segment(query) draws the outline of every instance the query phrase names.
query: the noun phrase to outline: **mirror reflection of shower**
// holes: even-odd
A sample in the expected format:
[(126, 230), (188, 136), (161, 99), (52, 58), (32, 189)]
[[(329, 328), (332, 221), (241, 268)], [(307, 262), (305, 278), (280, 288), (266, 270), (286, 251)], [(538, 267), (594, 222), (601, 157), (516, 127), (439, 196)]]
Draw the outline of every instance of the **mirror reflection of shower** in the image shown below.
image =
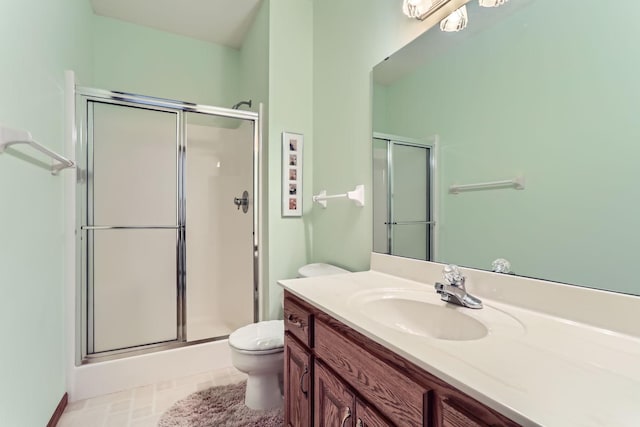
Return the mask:
[(434, 235), (435, 225), (433, 203), (433, 176), (434, 154), (433, 145), (421, 142), (384, 134), (374, 133), (373, 144), (373, 251), (388, 254), (429, 261), (434, 260)]
[[(258, 114), (242, 110), (230, 117), (226, 108), (199, 106), (194, 110), (193, 104), (78, 87), (78, 127), (82, 138), (78, 155), (79, 167), (87, 179), (78, 183), (79, 293), (82, 297), (78, 314), (82, 320), (82, 349), (77, 356), (78, 364), (226, 338), (235, 329), (257, 320), (257, 273), (254, 268), (257, 251), (257, 210), (253, 203), (258, 186), (256, 145)], [(246, 215), (238, 215), (232, 199), (246, 192)]]

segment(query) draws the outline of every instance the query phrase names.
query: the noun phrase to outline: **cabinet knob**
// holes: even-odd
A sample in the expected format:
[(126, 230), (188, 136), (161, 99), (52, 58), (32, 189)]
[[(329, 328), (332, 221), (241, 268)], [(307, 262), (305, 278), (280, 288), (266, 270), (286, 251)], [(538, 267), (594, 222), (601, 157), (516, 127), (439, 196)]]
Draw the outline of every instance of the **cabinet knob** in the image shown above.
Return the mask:
[(301, 321), (299, 320), (295, 320), (293, 314), (288, 314), (287, 319), (287, 321), (300, 328), (303, 328), (303, 325)]
[(347, 407), (346, 410), (345, 414), (341, 422), (341, 427), (344, 427), (346, 422), (351, 416), (351, 411), (350, 407)]
[(361, 418), (358, 418), (357, 420), (356, 427), (364, 427), (364, 424)]

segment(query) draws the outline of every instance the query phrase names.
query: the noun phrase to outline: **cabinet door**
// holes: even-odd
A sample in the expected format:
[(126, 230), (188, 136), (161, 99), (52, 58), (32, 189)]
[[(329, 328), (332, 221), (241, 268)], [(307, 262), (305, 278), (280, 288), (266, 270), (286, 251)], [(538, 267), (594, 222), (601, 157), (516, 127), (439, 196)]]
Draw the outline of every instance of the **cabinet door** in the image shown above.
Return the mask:
[(388, 427), (393, 425), (385, 420), (383, 416), (374, 409), (358, 399), (356, 401), (356, 427)]
[(394, 424), (401, 426), (420, 426), (424, 425), (430, 410), (428, 406), (430, 390), (418, 383), (376, 356), (366, 350), (366, 344), (353, 341), (341, 332), (339, 324), (335, 322), (331, 324), (316, 320), (314, 328), (315, 336), (315, 356), (341, 376), (344, 381), (363, 398), (372, 404)]
[(326, 368), (316, 360), (314, 368), (315, 373), (314, 376), (314, 417), (315, 421), (314, 426), (321, 427), (354, 427), (355, 397), (346, 385), (336, 377)]
[(285, 409), (285, 425), (296, 427), (312, 427), (312, 415), (311, 408), (312, 398), (310, 394), (312, 390), (311, 378), (312, 378), (312, 355), (300, 345), (289, 334), (285, 334), (285, 353), (284, 358), (285, 364), (284, 387)]

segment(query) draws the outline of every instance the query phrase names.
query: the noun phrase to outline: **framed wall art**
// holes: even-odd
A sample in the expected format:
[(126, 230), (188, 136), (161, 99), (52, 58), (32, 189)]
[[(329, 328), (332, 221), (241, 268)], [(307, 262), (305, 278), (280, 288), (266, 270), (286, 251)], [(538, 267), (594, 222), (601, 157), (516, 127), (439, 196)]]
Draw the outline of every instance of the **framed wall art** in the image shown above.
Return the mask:
[(303, 134), (284, 132), (282, 134), (282, 217), (291, 217), (302, 216), (302, 197), (303, 151)]

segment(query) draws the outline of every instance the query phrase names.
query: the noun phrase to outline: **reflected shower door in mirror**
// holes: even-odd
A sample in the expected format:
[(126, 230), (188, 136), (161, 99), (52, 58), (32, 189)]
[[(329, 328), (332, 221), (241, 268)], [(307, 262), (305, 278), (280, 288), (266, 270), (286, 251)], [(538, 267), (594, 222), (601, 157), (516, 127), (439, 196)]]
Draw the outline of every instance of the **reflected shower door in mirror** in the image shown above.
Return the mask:
[(423, 260), (433, 260), (433, 233), (435, 222), (433, 221), (432, 186), (433, 145), (382, 134), (374, 134), (373, 143), (373, 221), (374, 225), (373, 236), (374, 251), (394, 255)]
[[(481, 8), (476, 1), (467, 3), (469, 22), (466, 30), (453, 34), (432, 28), (373, 69), (373, 131), (416, 138), (438, 134), (438, 241), (434, 260), (487, 270), (496, 258), (508, 258), (515, 273), (519, 275), (638, 295), (640, 290), (635, 267), (638, 263), (640, 203), (640, 143), (640, 82), (640, 62), (635, 54), (640, 28), (630, 17), (640, 16), (640, 2), (625, 2), (624, 9), (604, 5), (596, 8), (573, 2), (546, 0), (509, 1), (497, 8)], [(526, 189), (488, 188), (454, 194), (449, 191), (450, 186), (507, 180), (522, 175), (526, 178)]]

